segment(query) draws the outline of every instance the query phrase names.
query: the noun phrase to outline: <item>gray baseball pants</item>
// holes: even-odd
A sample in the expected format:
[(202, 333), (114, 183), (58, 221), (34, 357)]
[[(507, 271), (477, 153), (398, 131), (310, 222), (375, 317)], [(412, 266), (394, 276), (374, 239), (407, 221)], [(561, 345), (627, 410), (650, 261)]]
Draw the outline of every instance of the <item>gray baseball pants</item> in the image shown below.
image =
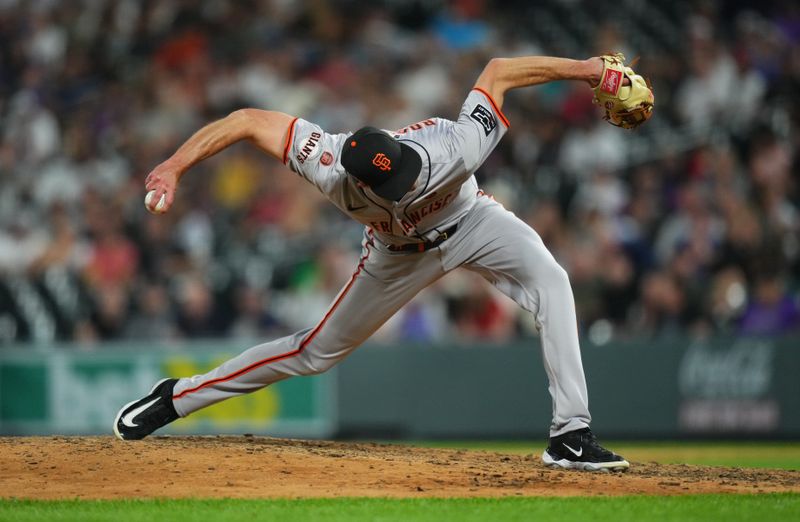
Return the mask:
[(362, 244), (362, 255), (356, 271), (337, 296), (327, 313), (316, 326), (279, 339), (252, 347), (207, 373), (179, 380), (174, 389), (173, 401), (178, 414), (183, 416), (228, 398), (252, 392), (291, 376), (319, 374), (339, 363), (421, 290), (455, 268), (462, 267), (475, 271), (534, 316), (541, 333), (542, 354), (553, 405), (551, 437), (588, 426), (591, 419), (588, 409), (588, 398), (579, 345), (574, 299), (567, 274), (557, 263), (535, 231), (492, 199), (483, 195), (460, 222), (456, 233), (438, 247), (421, 253), (393, 252), (367, 234)]

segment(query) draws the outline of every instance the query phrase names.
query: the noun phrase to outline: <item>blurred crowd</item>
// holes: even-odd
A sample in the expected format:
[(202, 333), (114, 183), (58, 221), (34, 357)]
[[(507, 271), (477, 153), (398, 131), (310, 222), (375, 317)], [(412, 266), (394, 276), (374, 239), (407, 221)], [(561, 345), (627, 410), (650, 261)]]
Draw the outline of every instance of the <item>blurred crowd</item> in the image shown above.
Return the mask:
[[(512, 130), (477, 174), (483, 188), (535, 228), (572, 278), (581, 329), (593, 342), (688, 333), (774, 335), (800, 331), (800, 199), (797, 150), (800, 137), (800, 8), (796, 2), (625, 2), (566, 0), (543, 2), (435, 1), (235, 0), (0, 0), (0, 343), (70, 341), (90, 345), (102, 340), (171, 340), (227, 336), (262, 339), (314, 325), (356, 266), (361, 230), (287, 168), (241, 143), (195, 167), (183, 180), (174, 209), (164, 216), (149, 215), (142, 204), (144, 176), (202, 125), (244, 106), (273, 109), (304, 117), (333, 132), (352, 130), (368, 123), (392, 130), (430, 116), (452, 117), (490, 57), (547, 54), (584, 58), (614, 49), (642, 57), (636, 68), (652, 80), (656, 98), (655, 117), (634, 134), (602, 122), (586, 84), (561, 82), (509, 93), (504, 109)], [(391, 341), (506, 340), (536, 333), (533, 319), (474, 274), (458, 270), (424, 291), (378, 333), (378, 338)]]

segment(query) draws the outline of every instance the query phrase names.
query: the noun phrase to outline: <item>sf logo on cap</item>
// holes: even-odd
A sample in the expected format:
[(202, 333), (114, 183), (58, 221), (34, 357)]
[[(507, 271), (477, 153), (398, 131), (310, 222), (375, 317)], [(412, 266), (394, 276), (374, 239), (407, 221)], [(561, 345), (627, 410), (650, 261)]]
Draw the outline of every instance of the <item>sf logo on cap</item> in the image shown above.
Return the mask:
[(382, 153), (377, 153), (371, 163), (376, 166), (383, 171), (387, 171), (391, 170), (391, 160)]

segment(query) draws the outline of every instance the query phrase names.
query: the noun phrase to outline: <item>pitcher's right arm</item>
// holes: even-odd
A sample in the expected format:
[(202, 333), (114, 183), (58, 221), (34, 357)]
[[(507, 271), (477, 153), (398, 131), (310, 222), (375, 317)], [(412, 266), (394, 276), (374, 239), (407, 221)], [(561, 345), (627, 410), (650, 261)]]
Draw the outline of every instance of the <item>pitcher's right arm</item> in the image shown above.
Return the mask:
[(175, 191), (181, 178), (192, 166), (241, 140), (247, 140), (269, 155), (283, 162), (286, 144), (295, 118), (285, 113), (248, 108), (235, 111), (226, 117), (206, 125), (184, 142), (172, 156), (154, 168), (148, 175), (145, 181), (146, 191), (155, 191), (150, 201), (150, 211), (154, 210), (162, 195), (166, 196), (162, 212), (168, 210), (173, 203)]

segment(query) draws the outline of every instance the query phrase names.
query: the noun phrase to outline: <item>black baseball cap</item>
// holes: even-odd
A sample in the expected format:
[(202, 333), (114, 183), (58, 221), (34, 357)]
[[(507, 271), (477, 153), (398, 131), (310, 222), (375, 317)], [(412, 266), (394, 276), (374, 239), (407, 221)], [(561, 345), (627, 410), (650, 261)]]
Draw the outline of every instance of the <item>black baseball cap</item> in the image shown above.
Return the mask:
[(421, 171), (422, 161), (420, 154), (409, 146), (396, 140), (382, 130), (368, 126), (360, 129), (346, 139), (342, 149), (341, 162), (346, 171), (370, 187), (373, 192), (382, 198), (398, 201), (410, 190)]

